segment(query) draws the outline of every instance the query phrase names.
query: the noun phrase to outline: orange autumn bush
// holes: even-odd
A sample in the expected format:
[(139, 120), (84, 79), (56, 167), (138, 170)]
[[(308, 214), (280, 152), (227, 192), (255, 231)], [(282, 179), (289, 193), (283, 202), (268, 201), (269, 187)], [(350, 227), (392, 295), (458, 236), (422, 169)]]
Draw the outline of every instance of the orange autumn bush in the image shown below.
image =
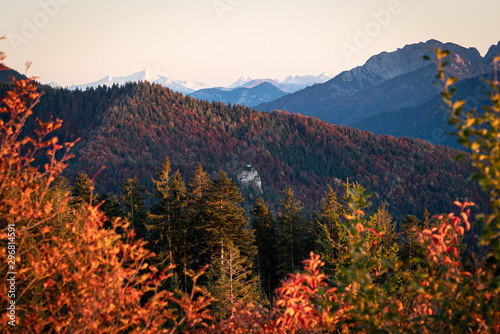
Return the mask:
[[(0, 270), (5, 281), (8, 272), (15, 272), (15, 320), (6, 311), (10, 298), (6, 283), (0, 286), (1, 322), (2, 332), (48, 333), (105, 333), (138, 332), (170, 333), (187, 331), (197, 332), (205, 328), (212, 319), (206, 308), (213, 299), (195, 285), (199, 274), (192, 274), (194, 283), (191, 294), (173, 293), (162, 289), (163, 283), (171, 276), (170, 267), (161, 272), (147, 264), (147, 259), (154, 255), (144, 248), (144, 241), (134, 241), (134, 233), (128, 230), (128, 223), (117, 220), (111, 223), (112, 228), (103, 228), (105, 217), (96, 206), (86, 204), (83, 210), (74, 211), (70, 220), (60, 221), (57, 216), (68, 210), (68, 194), (62, 194), (63, 200), (56, 202), (52, 195), (54, 182), (65, 166), (65, 161), (71, 157), (67, 152), (74, 143), (59, 145), (57, 139), (45, 140), (45, 136), (60, 126), (61, 121), (43, 122), (39, 120), (40, 129), (36, 131), (37, 138), (20, 137), (22, 129), (40, 96), (33, 80), (13, 80), (13, 88), (1, 102), (0, 141), (0, 237), (4, 246), (8, 240), (15, 240), (15, 262), (9, 263), (9, 254), (6, 247), (0, 248)], [(31, 163), (43, 148), (47, 150), (48, 163), (41, 168), (34, 167)], [(56, 159), (56, 151), (66, 148), (61, 158)]]

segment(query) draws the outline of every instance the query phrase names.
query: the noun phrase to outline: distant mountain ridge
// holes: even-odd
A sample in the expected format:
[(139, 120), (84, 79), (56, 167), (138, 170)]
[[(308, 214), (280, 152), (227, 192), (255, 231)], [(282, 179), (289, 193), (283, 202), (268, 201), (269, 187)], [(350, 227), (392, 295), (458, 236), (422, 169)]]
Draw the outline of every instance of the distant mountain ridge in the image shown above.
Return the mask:
[(334, 77), (326, 72), (323, 72), (317, 76), (309, 75), (302, 75), (288, 76), (282, 81), (275, 79), (253, 79), (249, 77), (241, 77), (231, 85), (227, 86), (227, 88), (241, 88), (239, 87), (251, 88), (256, 86), (264, 82), (268, 82), (281, 90), (287, 93), (293, 93), (300, 90), (315, 84), (323, 83), (333, 78)]
[(226, 103), (245, 105), (250, 107), (266, 102), (274, 100), (286, 94), (286, 93), (268, 82), (263, 82), (258, 85), (250, 88), (240, 87), (230, 90), (225, 90), (217, 88), (211, 88), (199, 90), (193, 93), (188, 95), (201, 100), (205, 100), (210, 102), (215, 101)]
[(332, 76), (324, 72), (317, 76), (303, 75), (289, 76), (282, 81), (271, 79), (253, 79), (249, 77), (241, 77), (232, 84), (227, 87), (222, 87), (202, 89), (189, 94), (192, 97), (208, 101), (217, 101), (225, 103), (236, 103), (251, 107), (280, 98), (288, 93), (292, 93), (311, 85), (324, 82), (332, 78)]
[[(285, 80), (281, 81), (276, 79), (253, 79), (249, 77), (241, 77), (232, 84), (226, 87), (211, 87), (201, 82), (174, 79), (154, 72), (149, 70), (143, 70), (126, 76), (106, 76), (96, 81), (83, 84), (75, 84), (68, 87), (68, 89), (73, 90), (77, 89), (84, 90), (91, 87), (95, 88), (105, 85), (107, 86), (120, 85), (130, 82), (148, 81), (146, 82), (156, 83), (180, 93), (187, 95), (203, 89), (215, 88), (221, 91), (229, 91), (236, 88), (253, 88), (265, 82), (269, 83), (286, 93), (292, 93), (311, 85), (324, 82), (334, 77), (325, 72), (317, 76), (309, 75), (304, 75), (288, 76)], [(49, 85), (54, 88), (61, 87), (56, 83), (52, 81)], [(218, 91), (214, 96), (208, 99), (217, 101)], [(270, 101), (266, 98), (262, 98), (260, 103)], [(207, 95), (206, 91), (200, 94)], [(279, 97), (277, 96), (272, 99)]]
[(294, 113), (317, 117), (322, 120), (335, 124), (344, 125), (353, 125), (375, 115), (391, 110), (419, 105), (429, 100), (439, 93), (438, 88), (431, 85), (437, 72), (435, 63), (423, 60), (423, 55), (433, 56), (433, 49), (438, 47), (452, 51), (446, 68), (447, 74), (462, 80), (494, 71), (491, 65), (494, 56), (500, 49), (500, 44), (491, 47), (485, 57), (481, 56), (476, 48), (465, 48), (459, 45), (451, 43), (444, 43), (434, 40), (430, 41), (407, 45), (392, 52), (384, 52), (373, 56), (363, 65), (341, 73), (334, 78), (322, 84), (318, 84), (255, 107), (260, 111), (284, 110)]

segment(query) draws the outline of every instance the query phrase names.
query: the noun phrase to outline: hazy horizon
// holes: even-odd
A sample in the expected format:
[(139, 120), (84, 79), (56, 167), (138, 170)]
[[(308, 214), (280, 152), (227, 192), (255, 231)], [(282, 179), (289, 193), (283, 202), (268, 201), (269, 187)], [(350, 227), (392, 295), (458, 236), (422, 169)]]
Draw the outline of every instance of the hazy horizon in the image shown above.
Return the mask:
[(466, 47), (476, 47), (483, 56), (489, 47), (500, 40), (496, 25), (496, 15), (500, 10), (500, 2), (494, 0), (470, 1), (391, 0), (383, 1), (364, 0), (355, 2), (318, 0), (311, 2), (300, 0), (253, 1), (235, 0), (164, 1), (154, 0), (143, 3), (132, 1), (31, 0), (27, 1), (4, 0), (0, 17), (0, 35), (8, 38), (0, 42), (0, 50), (7, 53), (6, 64), (23, 73), (26, 61), (34, 63), (28, 74), (38, 76), (43, 83), (55, 82), (63, 86), (93, 82), (107, 76), (123, 76), (147, 69), (175, 79), (202, 82), (210, 86), (227, 86), (242, 76), (258, 79), (269, 78), (282, 80), (289, 75), (318, 75), (325, 71), (333, 75), (363, 64), (369, 57), (384, 51), (393, 51), (406, 45), (435, 39), (444, 43), (451, 42)]

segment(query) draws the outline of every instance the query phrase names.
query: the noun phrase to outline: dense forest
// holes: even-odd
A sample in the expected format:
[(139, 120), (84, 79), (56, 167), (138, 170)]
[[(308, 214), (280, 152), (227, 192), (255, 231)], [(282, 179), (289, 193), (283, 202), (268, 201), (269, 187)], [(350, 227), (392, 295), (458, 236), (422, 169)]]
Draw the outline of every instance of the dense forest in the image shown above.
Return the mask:
[[(474, 170), (468, 157), (455, 162), (456, 151), (446, 147), (434, 146), (422, 140), (381, 136), (347, 127), (332, 125), (314, 118), (279, 111), (264, 113), (242, 106), (200, 101), (147, 82), (78, 91), (42, 87), (43, 95), (34, 110), (34, 115), (45, 120), (56, 117), (64, 121), (62, 127), (53, 133), (62, 141), (71, 141), (80, 138), (73, 151), (75, 158), (70, 160), (64, 175), (74, 184), (79, 172), (92, 176), (103, 166), (107, 167), (96, 177), (96, 190), (118, 196), (125, 181), (135, 177), (143, 189), (149, 190), (153, 185), (152, 181), (167, 156), (174, 171), (178, 169), (184, 178), (188, 178), (199, 164), (214, 178), (221, 169), (239, 186), (245, 199), (244, 208), (249, 213), (258, 197), (263, 197), (273, 212), (277, 212), (280, 199), (284, 198), (286, 189), (291, 187), (309, 215), (321, 208), (321, 202), (331, 186), (341, 197), (345, 181), (358, 182), (373, 194), (374, 208), (386, 203), (387, 210), (399, 220), (410, 214), (422, 219), (425, 208), (431, 212), (450, 212), (454, 200), (473, 200), (481, 210), (487, 210), (487, 198), (475, 181), (468, 179)], [(238, 175), (250, 162), (262, 180), (261, 190), (238, 183)], [(2, 85), (3, 92), (10, 86)], [(27, 127), (33, 129), (34, 121)], [(147, 199), (146, 206), (153, 203)]]

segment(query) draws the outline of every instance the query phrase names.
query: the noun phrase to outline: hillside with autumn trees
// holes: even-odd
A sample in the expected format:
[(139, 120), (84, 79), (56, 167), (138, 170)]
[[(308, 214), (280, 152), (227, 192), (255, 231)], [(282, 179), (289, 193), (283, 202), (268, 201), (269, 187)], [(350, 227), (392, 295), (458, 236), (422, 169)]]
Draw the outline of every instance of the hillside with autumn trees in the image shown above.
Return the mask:
[[(106, 167), (96, 178), (96, 191), (119, 195), (126, 179), (136, 177), (142, 188), (151, 189), (153, 177), (161, 170), (164, 160), (168, 157), (174, 171), (178, 169), (184, 178), (188, 178), (200, 163), (213, 178), (222, 169), (237, 183), (238, 175), (250, 162), (262, 180), (262, 190), (238, 184), (243, 192), (246, 212), (250, 211), (258, 197), (263, 197), (275, 213), (287, 187), (292, 187), (297, 197), (303, 202), (308, 213), (319, 210), (329, 187), (341, 193), (345, 181), (358, 182), (373, 194), (372, 200), (376, 208), (385, 202), (389, 212), (400, 220), (410, 213), (422, 218), (425, 208), (431, 212), (448, 212), (454, 200), (474, 200), (482, 210), (487, 208), (486, 196), (475, 182), (469, 179), (473, 169), (469, 159), (455, 160), (456, 151), (446, 147), (434, 146), (422, 140), (381, 136), (343, 126), (335, 126), (311, 117), (277, 111), (271, 113), (259, 112), (243, 106), (199, 101), (148, 82), (76, 91), (46, 87), (39, 88), (43, 94), (39, 103), (34, 109), (34, 115), (45, 120), (55, 117), (62, 119), (64, 125), (54, 133), (61, 141), (71, 141), (80, 138), (73, 151), (75, 158), (70, 160), (64, 175), (73, 183), (80, 172), (93, 176), (102, 166)], [(2, 91), (8, 90), (9, 84), (2, 84)]]

